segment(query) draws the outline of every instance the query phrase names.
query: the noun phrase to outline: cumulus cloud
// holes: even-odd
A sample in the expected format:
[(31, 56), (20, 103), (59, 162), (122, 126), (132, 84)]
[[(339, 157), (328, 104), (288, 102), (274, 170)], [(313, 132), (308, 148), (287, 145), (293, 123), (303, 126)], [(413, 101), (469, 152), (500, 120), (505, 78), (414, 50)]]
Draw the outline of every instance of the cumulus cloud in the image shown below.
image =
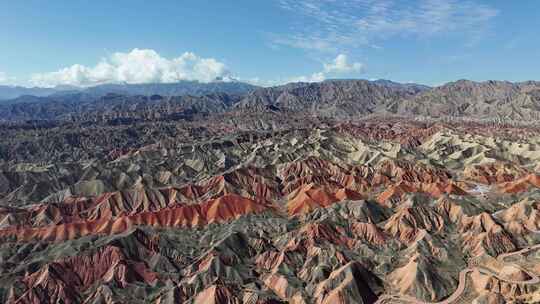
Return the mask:
[(31, 76), (30, 82), (34, 85), (48, 87), (59, 85), (90, 86), (106, 83), (170, 83), (185, 80), (195, 80), (203, 82), (210, 82), (218, 78), (229, 78), (230, 73), (225, 64), (213, 58), (202, 58), (191, 52), (187, 52), (176, 58), (169, 59), (163, 57), (155, 51), (150, 49), (135, 49), (126, 53), (118, 52), (113, 54), (108, 58), (104, 58), (96, 65), (92, 67), (77, 64), (52, 72), (35, 74)]
[(363, 70), (364, 66), (362, 63), (358, 62), (349, 63), (347, 55), (343, 54), (339, 54), (331, 63), (327, 63), (323, 64), (325, 73), (344, 73), (359, 72)]
[(344, 54), (338, 54), (331, 62), (327, 63), (323, 63), (323, 71), (317, 72), (312, 74), (308, 76), (302, 76), (291, 78), (286, 82), (318, 82), (323, 81), (328, 78), (329, 74), (331, 75), (346, 74), (356, 73), (360, 73), (364, 71), (364, 64), (357, 62), (349, 62), (348, 56)]

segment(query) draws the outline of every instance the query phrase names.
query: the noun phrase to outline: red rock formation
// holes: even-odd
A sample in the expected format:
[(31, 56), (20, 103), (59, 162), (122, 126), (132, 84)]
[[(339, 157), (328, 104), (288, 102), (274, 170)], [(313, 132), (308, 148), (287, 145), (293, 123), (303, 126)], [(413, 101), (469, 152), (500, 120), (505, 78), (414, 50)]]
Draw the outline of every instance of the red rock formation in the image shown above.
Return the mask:
[(275, 273), (280, 265), (290, 263), (289, 257), (285, 251), (277, 251), (273, 250), (271, 251), (267, 251), (257, 256), (255, 263), (259, 269), (263, 269)]
[[(157, 144), (124, 151), (111, 151), (108, 160), (96, 160), (92, 165), (68, 163), (44, 164), (3, 163), (0, 175), (0, 228), (0, 264), (3, 268), (0, 298), (11, 303), (125, 303), (149, 301), (161, 304), (186, 303), (372, 303), (381, 295), (382, 302), (461, 301), (506, 301), (500, 297), (515, 297), (533, 291), (523, 284), (508, 281), (536, 280), (535, 254), (531, 254), (540, 226), (540, 204), (534, 200), (539, 183), (538, 168), (535, 142), (517, 149), (530, 150), (522, 155), (509, 155), (507, 144), (493, 145), (477, 125), (469, 136), (463, 127), (452, 125), (409, 123), (397, 120), (312, 129), (254, 132), (215, 137), (201, 143), (164, 138)], [(87, 180), (92, 180), (80, 188), (95, 188), (95, 180), (105, 189), (131, 189), (106, 193), (100, 191), (74, 191), (70, 193), (101, 193), (94, 197), (62, 197)], [(236, 121), (214, 124), (210, 133), (223, 135), (244, 127)], [(513, 262), (532, 266), (524, 271), (506, 266)], [(452, 157), (460, 153), (471, 161), (463, 163)], [(482, 161), (506, 156), (506, 160), (487, 164)], [(492, 195), (465, 197), (467, 191)], [(188, 131), (196, 134), (206, 125), (202, 124)], [(495, 127), (485, 129), (486, 135), (499, 132)], [(437, 143), (427, 139), (438, 130)], [(385, 285), (367, 269), (382, 275)], [(242, 216), (263, 213), (227, 223)], [(196, 168), (191, 168), (188, 160), (194, 160)], [(469, 142), (482, 148), (466, 147)], [(217, 155), (219, 164), (211, 164)], [(513, 194), (495, 193), (494, 189)], [(508, 135), (517, 129), (507, 128)], [(471, 277), (473, 269), (481, 270)]]
[(430, 195), (435, 198), (439, 198), (444, 194), (460, 195), (461, 196), (469, 194), (451, 181), (445, 184), (439, 183), (409, 183), (403, 182), (388, 188), (377, 197), (377, 201), (382, 204), (387, 206), (391, 206), (402, 200), (407, 193), (425, 193)]
[(334, 128), (336, 131), (341, 133), (346, 134), (369, 141), (373, 141), (378, 142), (383, 140), (400, 143), (405, 147), (411, 148), (419, 146), (423, 142), (432, 135), (440, 131), (441, 127), (439, 126), (432, 126), (432, 127), (421, 124), (402, 123), (398, 121), (389, 121), (388, 120), (378, 123), (370, 122), (354, 124), (348, 123), (340, 124)]
[(462, 189), (452, 181), (450, 173), (442, 169), (424, 165), (420, 165), (406, 161), (386, 161), (378, 165), (377, 172), (382, 175), (389, 176), (391, 180), (391, 185), (378, 195), (377, 201), (386, 206), (391, 206), (401, 201), (407, 193), (427, 193), (433, 197), (437, 198), (444, 194), (463, 195), (467, 195), (467, 192)]
[[(476, 269), (471, 275), (473, 284), (475, 290), (481, 294), (485, 292), (489, 292), (498, 294), (502, 297), (506, 299), (514, 299), (519, 296), (525, 294), (530, 293), (531, 291), (528, 285), (519, 283), (514, 283), (512, 279), (508, 280), (504, 277), (499, 277), (482, 272)], [(526, 274), (521, 271), (513, 271), (516, 278), (530, 279), (527, 274)], [(524, 280), (518, 280), (518, 282), (522, 282)], [(505, 272), (509, 272), (506, 269)]]
[(540, 175), (536, 174), (529, 174), (514, 181), (509, 182), (499, 185), (500, 191), (506, 193), (517, 193), (527, 191), (529, 188), (534, 187), (540, 188)]
[(404, 183), (402, 183), (397, 185), (391, 186), (384, 191), (378, 195), (377, 200), (380, 203), (385, 206), (390, 207), (402, 200), (402, 199), (407, 193), (411, 193), (415, 192), (415, 189), (409, 185)]
[(416, 237), (421, 228), (430, 232), (437, 232), (443, 229), (444, 225), (444, 218), (434, 210), (428, 207), (422, 206), (416, 206), (414, 207), (404, 207), (397, 211), (387, 222), (384, 227), (384, 230), (390, 235), (406, 243), (412, 242)]
[(38, 240), (51, 241), (62, 241), (95, 234), (117, 234), (128, 230), (135, 225), (163, 227), (191, 227), (203, 225), (210, 223), (228, 221), (250, 213), (258, 213), (267, 210), (270, 206), (234, 194), (230, 194), (198, 205), (189, 205), (173, 208), (168, 208), (153, 212), (143, 212), (120, 216), (114, 219), (103, 218), (98, 220), (70, 223), (36, 228), (24, 227), (12, 227), (0, 230), (0, 237), (20, 241)]
[(318, 187), (312, 184), (308, 184), (298, 189), (289, 195), (290, 199), (287, 203), (288, 214), (292, 215), (306, 213), (318, 208), (328, 207), (334, 203), (345, 200), (359, 200), (364, 199), (362, 195), (354, 191), (347, 189), (342, 189), (334, 190), (323, 187)]
[(440, 273), (435, 266), (435, 262), (430, 258), (417, 254), (410, 258), (407, 264), (395, 270), (389, 275), (389, 279), (392, 283), (398, 289), (401, 294), (407, 294), (424, 301), (434, 301), (439, 300), (444, 296), (452, 293), (455, 288), (455, 282), (450, 281), (445, 276), (448, 274)]
[(302, 294), (301, 290), (291, 285), (288, 278), (283, 275), (279, 274), (268, 274), (263, 280), (264, 284), (277, 295), (282, 299), (290, 303), (297, 304), (306, 304), (305, 298)]
[(438, 214), (442, 215), (448, 219), (453, 223), (459, 223), (465, 214), (463, 208), (459, 205), (446, 198), (443, 197), (438, 200), (436, 205), (435, 210)]
[(195, 304), (236, 304), (240, 303), (240, 302), (227, 287), (219, 285), (211, 285), (211, 286), (197, 294), (193, 302)]
[(381, 286), (374, 276), (367, 271), (363, 266), (356, 262), (351, 262), (332, 272), (326, 280), (318, 284), (313, 295), (317, 303), (325, 304), (338, 303), (374, 303), (377, 299), (376, 292)]
[(387, 237), (384, 232), (375, 225), (376, 224), (370, 223), (355, 222), (351, 224), (351, 231), (355, 238), (358, 238), (370, 244), (377, 245), (381, 246), (385, 244), (387, 240)]
[(540, 202), (539, 202), (526, 199), (517, 203), (516, 203), (507, 209), (497, 213), (497, 218), (503, 221), (504, 227), (517, 238), (522, 238), (526, 235), (533, 233), (533, 234), (540, 229)]
[(443, 169), (403, 160), (388, 160), (379, 164), (376, 169), (377, 172), (383, 175), (388, 176), (396, 183), (405, 182), (408, 184), (420, 183), (421, 184), (431, 184), (436, 183), (447, 184), (451, 178), (451, 174), (447, 171)]
[(509, 163), (499, 162), (490, 163), (479, 165), (474, 165), (466, 167), (463, 174), (466, 179), (474, 181), (485, 184), (496, 184), (513, 181), (514, 180), (523, 177), (527, 172), (525, 169), (521, 168), (516, 165)]
[[(323, 223), (311, 223), (304, 226), (297, 231), (291, 233), (291, 237), (283, 249), (285, 252), (292, 251), (299, 251), (303, 253), (308, 252), (318, 246), (326, 243), (335, 245), (348, 247), (350, 248), (354, 245), (355, 241), (345, 236), (345, 231), (339, 227), (333, 227)], [(283, 257), (279, 258), (283, 260)]]
[(488, 254), (494, 256), (504, 253), (514, 251), (517, 249), (511, 237), (504, 229), (504, 228), (495, 221), (490, 214), (484, 212), (476, 216), (464, 217), (460, 224), (460, 230), (462, 234), (465, 249), (473, 256), (479, 256), (483, 254)]
[(125, 287), (129, 283), (137, 281), (149, 284), (154, 284), (157, 280), (157, 276), (146, 267), (144, 263), (134, 263), (127, 260), (119, 248), (111, 246), (107, 246), (99, 249), (94, 255), (84, 256), (78, 256), (65, 259), (45, 265), (35, 272), (24, 277), (22, 280), (27, 289), (14, 303), (76, 303), (80, 302), (79, 294), (90, 287), (97, 282), (115, 284), (121, 288)]
[(382, 176), (374, 176), (372, 170), (368, 167), (364, 166), (356, 167), (343, 164), (339, 165), (314, 157), (308, 157), (307, 159), (289, 163), (280, 170), (280, 175), (283, 181), (284, 186), (282, 191), (285, 196), (306, 185), (313, 184), (323, 187), (336, 188), (347, 188), (361, 193), (367, 190), (374, 185), (381, 184), (384, 180)]
[(278, 185), (273, 179), (274, 176), (273, 171), (266, 168), (247, 167), (238, 169), (206, 180), (199, 183), (199, 187), (198, 196), (194, 196), (190, 199), (196, 200), (202, 197), (211, 198), (217, 197), (232, 193), (253, 199), (264, 201), (274, 201), (280, 197), (280, 193)]

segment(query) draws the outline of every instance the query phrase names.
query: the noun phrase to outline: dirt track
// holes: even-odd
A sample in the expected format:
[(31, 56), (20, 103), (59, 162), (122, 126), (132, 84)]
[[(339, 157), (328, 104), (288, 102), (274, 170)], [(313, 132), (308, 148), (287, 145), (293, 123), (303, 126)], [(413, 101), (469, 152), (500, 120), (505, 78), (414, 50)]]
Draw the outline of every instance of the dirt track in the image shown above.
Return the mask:
[[(470, 267), (462, 270), (459, 274), (459, 281), (458, 286), (452, 295), (450, 295), (447, 299), (437, 302), (425, 302), (411, 296), (398, 294), (386, 295), (382, 295), (374, 304), (383, 304), (388, 302), (386, 301), (395, 300), (416, 304), (449, 304), (454, 302), (460, 298), (466, 286), (467, 274), (476, 270), (477, 270), (483, 274), (493, 276), (502, 281), (514, 284), (535, 284), (540, 283), (540, 278), (535, 274), (522, 269), (525, 272), (532, 278), (526, 281), (514, 281), (499, 277), (499, 275), (486, 268), (479, 266), (475, 267)], [(514, 252), (502, 254), (497, 257), (497, 260), (503, 262), (506, 257), (525, 253), (526, 252), (540, 249), (540, 244), (528, 247)], [(515, 265), (517, 267), (521, 269), (519, 266)]]

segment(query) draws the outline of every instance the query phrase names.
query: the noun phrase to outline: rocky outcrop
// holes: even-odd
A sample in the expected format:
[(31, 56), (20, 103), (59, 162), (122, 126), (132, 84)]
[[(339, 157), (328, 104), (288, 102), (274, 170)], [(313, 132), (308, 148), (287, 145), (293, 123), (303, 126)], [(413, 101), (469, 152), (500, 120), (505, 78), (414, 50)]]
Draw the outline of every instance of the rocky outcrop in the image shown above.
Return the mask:
[(467, 217), (463, 218), (460, 228), (462, 235), (465, 248), (472, 256), (478, 256), (485, 253), (492, 256), (496, 256), (502, 253), (514, 251), (517, 249), (510, 235), (501, 225), (496, 222), (490, 214), (486, 213), (482, 213), (476, 216)]
[(434, 262), (430, 258), (419, 255), (414, 255), (407, 264), (397, 269), (390, 274), (389, 278), (394, 286), (403, 294), (407, 294), (424, 301), (429, 301), (433, 302), (439, 300), (448, 295), (456, 288), (456, 282), (448, 277), (443, 277), (445, 274), (439, 272), (434, 266)]
[(327, 279), (317, 285), (314, 295), (317, 303), (348, 303), (352, 302), (357, 303), (374, 303), (377, 299), (377, 294), (382, 288), (380, 280), (359, 264), (354, 262), (351, 262), (332, 272)]

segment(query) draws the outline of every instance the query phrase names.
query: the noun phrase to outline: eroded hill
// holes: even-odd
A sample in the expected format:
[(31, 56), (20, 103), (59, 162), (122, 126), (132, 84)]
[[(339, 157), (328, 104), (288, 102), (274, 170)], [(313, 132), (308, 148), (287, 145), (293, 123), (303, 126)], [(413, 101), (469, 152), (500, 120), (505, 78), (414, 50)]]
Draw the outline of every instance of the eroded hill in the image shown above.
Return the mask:
[(465, 125), (435, 122), (423, 123), (400, 119), (341, 122), (313, 116), (292, 117), (284, 115), (243, 117), (233, 113), (208, 121), (139, 123), (120, 126), (96, 123), (87, 127), (73, 122), (71, 131), (57, 125), (30, 128), (17, 124), (3, 129), (0, 180), (0, 300), (9, 303), (443, 303), (533, 303), (539, 299), (540, 227), (540, 131), (534, 128), (472, 123)]

